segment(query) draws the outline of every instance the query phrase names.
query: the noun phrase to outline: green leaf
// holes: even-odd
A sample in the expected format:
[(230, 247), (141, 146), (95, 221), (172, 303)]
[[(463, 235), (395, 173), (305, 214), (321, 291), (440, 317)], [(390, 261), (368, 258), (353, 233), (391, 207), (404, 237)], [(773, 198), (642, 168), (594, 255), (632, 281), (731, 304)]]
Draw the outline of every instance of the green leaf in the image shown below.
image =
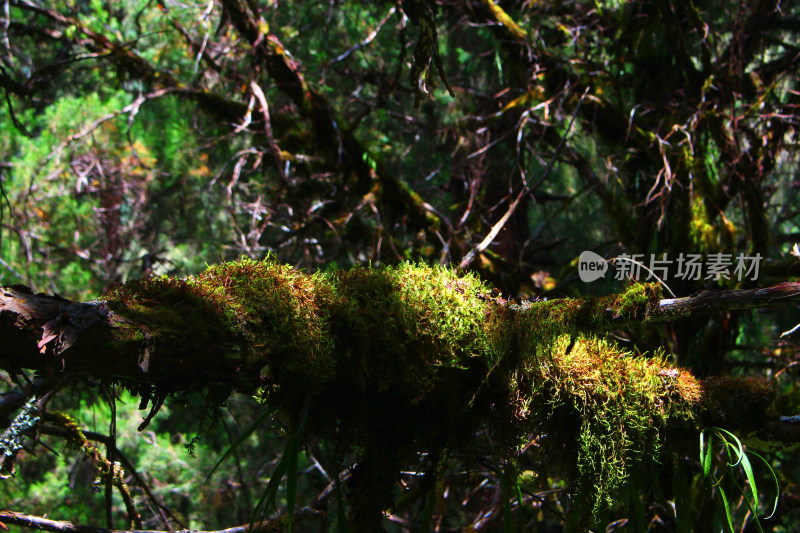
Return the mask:
[(741, 460), (742, 467), (746, 475), (753, 498), (752, 507), (753, 514), (756, 519), (758, 515), (759, 503), (757, 487), (751, 464), (745, 453), (742, 453)]
[(727, 531), (733, 532), (733, 524), (731, 515), (730, 511), (730, 507), (724, 490), (721, 486), (717, 486), (720, 493), (724, 508), (725, 516), (728, 528)]
[[(735, 454), (737, 458), (735, 462), (729, 466), (734, 467), (738, 465), (744, 455), (744, 451), (743, 446), (740, 440), (731, 432), (721, 428), (714, 428), (720, 438), (722, 438), (725, 443), (728, 449), (729, 453), (732, 446), (735, 451)], [(733, 446), (725, 439), (724, 435), (728, 435), (735, 443), (735, 446)]]
[(773, 478), (775, 485), (776, 489), (776, 493), (775, 497), (773, 501), (773, 506), (772, 510), (768, 516), (761, 518), (769, 519), (773, 517), (776, 511), (780, 495), (780, 485), (775, 472), (771, 465), (759, 454), (750, 450), (749, 453), (763, 462), (767, 467)]
[(712, 434), (708, 433), (708, 442), (707, 447), (704, 448), (704, 440), (706, 432), (705, 430), (700, 432), (700, 454), (704, 478), (708, 478), (711, 472), (712, 452)]

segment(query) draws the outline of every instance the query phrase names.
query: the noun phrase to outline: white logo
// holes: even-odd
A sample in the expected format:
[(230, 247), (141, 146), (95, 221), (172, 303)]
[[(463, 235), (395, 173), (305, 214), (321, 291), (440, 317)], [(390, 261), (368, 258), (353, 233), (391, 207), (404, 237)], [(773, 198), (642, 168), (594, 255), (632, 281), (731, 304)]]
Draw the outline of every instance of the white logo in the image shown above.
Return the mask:
[(578, 270), (581, 281), (586, 282), (592, 282), (604, 276), (608, 269), (608, 263), (603, 257), (591, 251), (584, 251), (579, 255)]
[[(671, 265), (677, 263), (677, 277), (684, 280), (730, 280), (735, 278), (740, 282), (743, 278), (757, 281), (761, 257), (760, 252), (751, 258), (741, 253), (737, 255), (727, 253), (710, 253), (706, 255), (704, 263), (702, 254), (680, 253), (672, 261), (665, 252), (659, 256), (650, 255), (648, 262), (645, 258), (645, 254), (631, 254), (623, 253), (608, 260), (589, 250), (580, 253), (578, 264), (579, 279), (584, 282), (591, 282), (605, 277), (610, 262), (615, 268), (614, 280), (626, 280), (647, 281), (654, 278), (666, 286), (665, 280), (669, 277)], [(796, 247), (796, 252), (800, 257), (800, 247)], [(645, 279), (642, 269), (648, 274)]]

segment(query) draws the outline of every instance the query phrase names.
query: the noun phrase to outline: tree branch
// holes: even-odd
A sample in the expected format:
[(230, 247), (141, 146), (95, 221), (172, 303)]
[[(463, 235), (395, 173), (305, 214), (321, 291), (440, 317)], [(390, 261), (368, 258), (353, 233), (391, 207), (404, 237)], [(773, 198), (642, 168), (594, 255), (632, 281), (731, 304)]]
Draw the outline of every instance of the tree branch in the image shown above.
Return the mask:
[(425, 204), (413, 190), (380, 162), (363, 145), (353, 132), (349, 124), (338, 114), (324, 95), (312, 87), (301, 70), (301, 65), (292, 56), (275, 34), (266, 29), (255, 12), (251, 11), (246, 2), (238, 0), (222, 0), (237, 30), (251, 45), (259, 66), (263, 66), (282, 92), (290, 98), (303, 117), (311, 122), (317, 144), (326, 152), (331, 161), (341, 160), (358, 176), (358, 186), (352, 194), (361, 196), (376, 191), (387, 205), (400, 204), (403, 208), (397, 210), (409, 215), (409, 220), (414, 227), (427, 230), (439, 228), (440, 222), (438, 215), (425, 208)]
[(679, 298), (661, 300), (658, 305), (648, 312), (647, 318), (652, 321), (664, 321), (689, 317), (721, 311), (749, 309), (796, 303), (800, 302), (800, 282), (786, 282), (773, 286), (760, 289), (736, 290), (728, 290), (716, 292), (704, 291), (696, 295)]
[(77, 33), (86, 37), (85, 45), (96, 54), (106, 56), (118, 68), (131, 76), (148, 84), (156, 90), (163, 89), (170, 89), (195, 100), (210, 114), (223, 117), (230, 122), (234, 122), (246, 113), (247, 107), (244, 103), (228, 99), (223, 96), (201, 88), (190, 87), (178, 80), (171, 72), (160, 70), (134, 51), (127, 43), (119, 43), (89, 28), (78, 19), (66, 16), (53, 9), (39, 6), (27, 0), (15, 0), (13, 4), (22, 9), (37, 13), (65, 27), (73, 27)]
[[(661, 358), (638, 357), (605, 340), (602, 334), (625, 322), (666, 320), (728, 309), (740, 309), (798, 302), (800, 283), (786, 283), (763, 289), (705, 294), (681, 299), (661, 300), (658, 284), (635, 284), (622, 293), (598, 298), (568, 298), (537, 302), (504, 300), (472, 275), (459, 277), (454, 270), (409, 264), (379, 269), (359, 268), (306, 275), (269, 259), (218, 265), (197, 276), (185, 278), (146, 278), (114, 287), (100, 300), (81, 304), (12, 287), (0, 290), (0, 334), (5, 339), (0, 364), (5, 369), (33, 368), (44, 378), (71, 373), (115, 379), (133, 392), (160, 399), (173, 392), (208, 390), (211, 404), (223, 402), (233, 391), (256, 392), (293, 427), (305, 427), (305, 436), (338, 436), (344, 449), (359, 450), (360, 457), (353, 473), (352, 521), (358, 531), (373, 531), (392, 501), (392, 489), (404, 465), (419, 460), (420, 451), (468, 448), (470, 439), (486, 428), (509, 451), (524, 436), (536, 431), (561, 443), (592, 435), (578, 464), (577, 493), (587, 499), (604, 498), (613, 485), (601, 484), (610, 475), (623, 480), (631, 461), (645, 453), (657, 454), (660, 431), (678, 435), (708, 424), (755, 433), (760, 439), (782, 440), (799, 434), (769, 409), (776, 391), (762, 381), (724, 378), (702, 382)], [(54, 531), (77, 531), (71, 524), (40, 522)]]
[[(8, 511), (0, 510), (0, 524), (13, 525), (43, 531), (49, 531), (57, 533), (164, 533), (158, 530), (119, 530), (80, 525), (76, 525), (71, 522), (54, 520), (47, 518)], [(265, 531), (274, 531), (275, 526), (281, 524), (283, 519), (279, 516), (253, 525), (252, 530), (248, 524), (220, 530), (209, 531), (191, 530), (183, 530), (183, 533), (241, 533)], [(322, 516), (322, 512), (305, 506), (294, 513), (295, 521), (302, 519), (312, 519)]]
[[(244, 360), (213, 356), (217, 353), (252, 352), (252, 348), (242, 335), (256, 324), (242, 324), (240, 329), (229, 330), (218, 314), (232, 311), (213, 307), (221, 304), (203, 291), (215, 289), (203, 286), (216, 274), (205, 274), (190, 280), (143, 280), (130, 283), (100, 300), (85, 303), (73, 302), (60, 297), (33, 293), (21, 286), (1, 288), (0, 293), (0, 329), (6, 340), (0, 361), (6, 369), (25, 368), (56, 371), (67, 370), (97, 375), (108, 375), (150, 383), (167, 381), (177, 387), (220, 381), (228, 383), (233, 376), (245, 391), (258, 383), (256, 368), (269, 362), (268, 358), (250, 356)], [(640, 302), (633, 306), (609, 297), (570, 301), (572, 306), (584, 310), (573, 327), (579, 330), (597, 330), (613, 326), (617, 320), (658, 322), (703, 315), (715, 312), (800, 303), (800, 282), (786, 282), (768, 288), (700, 293), (694, 296)], [(517, 306), (503, 299), (486, 297), (490, 313), (536, 313), (541, 315), (564, 312), (557, 300)], [(187, 299), (180, 302), (171, 302), (168, 295), (173, 291), (181, 292)], [(177, 322), (164, 326), (165, 313)], [(161, 347), (161, 358), (153, 358), (154, 347)], [(196, 328), (212, 333), (207, 337), (196, 334)], [(70, 350), (73, 344), (83, 342), (82, 349)], [(123, 306), (117, 299), (135, 298)], [(162, 323), (154, 323), (151, 315), (162, 317)], [(88, 357), (87, 346), (93, 346), (93, 357)], [(164, 346), (174, 346), (172, 353), (165, 353)]]

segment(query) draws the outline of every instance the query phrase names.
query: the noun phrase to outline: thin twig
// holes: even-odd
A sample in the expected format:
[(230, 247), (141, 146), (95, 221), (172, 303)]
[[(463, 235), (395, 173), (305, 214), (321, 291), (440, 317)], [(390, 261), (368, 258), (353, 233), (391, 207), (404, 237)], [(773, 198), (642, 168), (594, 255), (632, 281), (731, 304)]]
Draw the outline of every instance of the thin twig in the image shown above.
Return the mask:
[[(115, 451), (115, 455), (122, 465), (125, 470), (129, 472), (136, 482), (136, 483), (144, 492), (147, 498), (153, 505), (158, 512), (159, 517), (166, 528), (171, 531), (172, 527), (170, 522), (170, 518), (183, 528), (183, 525), (169, 510), (166, 506), (159, 502), (142, 475), (138, 473), (134, 466), (118, 448)], [(68, 432), (64, 429), (56, 426), (45, 425), (40, 427), (40, 433), (48, 435), (62, 437), (68, 436)], [(110, 440), (109, 436), (99, 433), (91, 431), (83, 431), (84, 436), (89, 440), (96, 441), (106, 445), (110, 445)], [(165, 514), (169, 513), (169, 518)]]
[(374, 40), (382, 28), (395, 12), (396, 10), (396, 6), (392, 6), (386, 15), (378, 24), (374, 30), (363, 40), (350, 48), (331, 61), (330, 64), (332, 64), (343, 60), (349, 56), (350, 54), (367, 45)]
[(255, 80), (250, 80), (250, 87), (253, 94), (260, 104), (264, 121), (264, 130), (269, 148), (277, 171), (282, 182), (286, 185), (288, 181), (283, 169), (283, 162), (280, 149), (275, 140), (272, 129), (268, 103), (264, 92)]
[[(54, 520), (47, 518), (8, 511), (0, 511), (0, 523), (59, 533), (164, 533), (157, 530), (116, 530), (75, 524), (71, 522)], [(231, 533), (245, 533), (249, 531), (274, 531), (275, 526), (285, 521), (285, 517), (279, 515), (266, 521), (252, 525), (246, 524), (226, 529), (211, 531), (189, 530), (182, 530), (183, 533)], [(312, 516), (320, 516), (323, 512), (309, 507), (305, 507), (294, 512), (295, 519)]]
[(463, 269), (468, 267), (477, 255), (486, 250), (492, 243), (517, 208), (523, 198), (532, 190), (536, 189), (549, 175), (565, 143), (567, 137), (571, 130), (582, 103), (588, 92), (589, 88), (587, 87), (576, 106), (568, 126), (561, 139), (541, 178), (532, 187), (528, 182), (524, 183), (520, 191), (503, 216), (492, 228), (485, 238), (466, 255), (458, 266)]

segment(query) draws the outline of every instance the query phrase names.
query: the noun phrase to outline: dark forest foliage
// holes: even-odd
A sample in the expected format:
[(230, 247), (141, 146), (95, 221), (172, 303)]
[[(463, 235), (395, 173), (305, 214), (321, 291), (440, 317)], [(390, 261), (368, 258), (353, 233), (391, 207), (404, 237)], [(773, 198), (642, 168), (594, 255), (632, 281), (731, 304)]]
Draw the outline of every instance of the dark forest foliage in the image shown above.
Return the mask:
[[(209, 264), (272, 255), (302, 271), (418, 261), (431, 265), (460, 265), (517, 302), (625, 291), (630, 282), (610, 276), (591, 284), (579, 280), (578, 257), (589, 250), (607, 259), (626, 254), (648, 260), (685, 254), (761, 257), (758, 275), (677, 277), (673, 269), (663, 280), (676, 295), (767, 286), (797, 279), (800, 234), (797, 158), (800, 87), (800, 6), (794, 2), (677, 0), (585, 1), (404, 0), (393, 2), (242, 0), (176, 1), (8, 0), (0, 14), (0, 186), (0, 281), (85, 301), (136, 277), (197, 275)], [(146, 430), (137, 434), (139, 401), (109, 383), (66, 381), (48, 398), (48, 428), (18, 456), (17, 474), (0, 482), (0, 508), (96, 526), (130, 527), (119, 490), (107, 502), (90, 457), (111, 431), (124, 458), (119, 476), (126, 479), (145, 529), (228, 527), (248, 522), (286, 448), (298, 447), (294, 429), (269, 418), (238, 446), (202, 491), (204, 478), (223, 453), (261, 417), (263, 408), (251, 397), (234, 396), (220, 412), (204, 394), (172, 397)], [(548, 461), (533, 439), (508, 463), (488, 436), (468, 455), (441, 450), (433, 465), (423, 456), (395, 488), (383, 526), (392, 530), (563, 530), (587, 515), (568, 496), (579, 473)], [(705, 317), (650, 326), (628, 322), (608, 332), (608, 340), (637, 355), (657, 353), (715, 387), (716, 400), (736, 409), (737, 390), (725, 376), (759, 378), (770, 414), (795, 415), (800, 407), (796, 335), (780, 336), (800, 322), (800, 315), (792, 308), (782, 313), (716, 311)], [(762, 514), (769, 514), (775, 493), (768, 468), (751, 456), (755, 477), (725, 468), (732, 450), (717, 443), (729, 434), (709, 428), (703, 435), (716, 435), (701, 464), (698, 432), (688, 432), (680, 446), (665, 448), (659, 462), (638, 464), (614, 490), (611, 504), (592, 514), (597, 531), (627, 525), (633, 530), (677, 531), (726, 529), (726, 500), (734, 527), (755, 527), (748, 483), (758, 480)], [(281, 485), (276, 513), (296, 498), (298, 531), (338, 528), (354, 454), (321, 440), (303, 443), (295, 498)], [(749, 441), (777, 473), (782, 495), (775, 517), (759, 522), (764, 531), (791, 531), (799, 526), (798, 454), (789, 444)], [(42, 383), (11, 371), (3, 375), (0, 420), (4, 428)], [(70, 413), (86, 442), (59, 415)], [(747, 419), (750, 402), (737, 405)], [(193, 444), (194, 457), (180, 445)]]

